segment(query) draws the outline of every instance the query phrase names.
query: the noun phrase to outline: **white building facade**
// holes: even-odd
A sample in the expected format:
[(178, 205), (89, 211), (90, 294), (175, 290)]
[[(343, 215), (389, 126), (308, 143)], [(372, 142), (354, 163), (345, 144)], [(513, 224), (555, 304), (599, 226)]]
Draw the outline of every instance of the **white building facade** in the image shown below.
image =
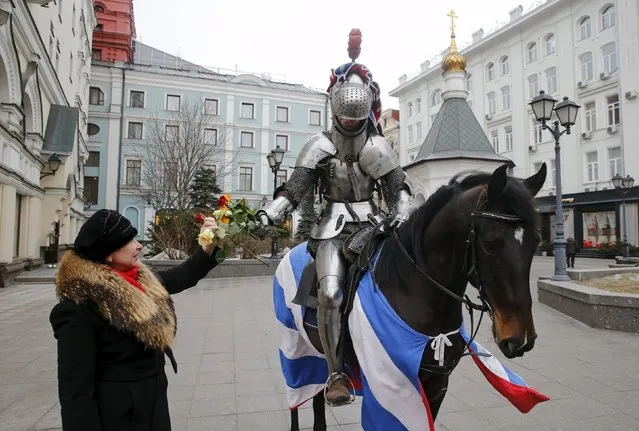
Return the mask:
[[(81, 197), (83, 160), (87, 156), (86, 145), (88, 81), (90, 68), (90, 46), (95, 19), (92, 0), (18, 1), (0, 0), (0, 238), (0, 264), (3, 268), (0, 286), (8, 285), (15, 273), (42, 263), (43, 249), (50, 243), (50, 235), (59, 232), (58, 243), (67, 244), (71, 242), (84, 217)], [(53, 154), (60, 163), (49, 164), (48, 160)], [(51, 166), (56, 167), (55, 173), (50, 170)]]
[[(510, 12), (510, 23), (485, 36), (482, 29), (474, 33), (472, 43), (461, 51), (467, 61), (466, 87), (469, 93), (468, 103), (479, 120), (497, 153), (510, 159), (515, 163), (513, 174), (519, 177), (530, 176), (545, 162), (549, 168), (549, 175), (539, 196), (551, 197), (555, 192), (554, 139), (534, 119), (528, 102), (542, 90), (560, 101), (565, 96), (581, 105), (579, 116), (571, 134), (561, 137), (562, 190), (565, 195), (607, 191), (613, 200), (620, 200), (621, 196), (614, 196), (610, 179), (617, 173), (639, 179), (639, 169), (633, 161), (639, 160), (639, 146), (633, 142), (639, 137), (639, 44), (639, 3), (635, 0), (589, 0), (577, 1), (549, 0), (524, 14), (521, 6)], [(410, 163), (418, 153), (424, 137), (441, 105), (443, 85), (439, 60), (422, 63), (420, 73), (409, 80), (405, 74), (400, 79), (400, 85), (389, 93), (399, 99), (401, 122), (400, 157), (403, 164)], [(595, 237), (595, 243), (620, 240), (618, 209), (602, 205), (606, 197), (592, 194), (587, 200), (580, 194), (567, 203), (566, 224), (568, 236)], [(631, 243), (639, 243), (637, 203), (628, 204), (628, 238)], [(600, 237), (601, 229), (588, 229), (587, 225), (600, 225), (608, 223), (604, 241)], [(585, 206), (578, 210), (569, 206), (581, 201)]]

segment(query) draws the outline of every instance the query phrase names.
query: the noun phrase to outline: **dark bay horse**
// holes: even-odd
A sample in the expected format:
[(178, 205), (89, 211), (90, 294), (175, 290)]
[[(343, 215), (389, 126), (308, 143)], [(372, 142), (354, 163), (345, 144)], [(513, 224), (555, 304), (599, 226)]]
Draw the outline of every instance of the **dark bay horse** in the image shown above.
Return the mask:
[[(469, 282), (477, 289), (485, 306), (489, 307), (495, 343), (507, 358), (519, 357), (533, 348), (537, 335), (534, 327), (529, 279), (532, 260), (539, 242), (538, 217), (533, 198), (544, 184), (547, 171), (544, 163), (539, 171), (525, 179), (508, 177), (506, 164), (491, 173), (460, 174), (439, 189), (392, 235), (387, 235), (383, 242), (374, 271), (374, 277), (379, 288), (396, 314), (413, 329), (423, 334), (447, 334), (462, 325), (462, 300)], [(433, 359), (434, 350), (426, 349), (423, 364), (432, 362), (435, 366), (420, 368), (419, 378), (430, 407), (432, 418), (436, 417), (445, 395), (449, 376), (464, 352), (466, 343), (458, 336), (450, 347), (447, 364), (438, 367)], [(326, 430), (323, 392), (313, 398), (314, 431)], [(316, 349), (322, 352), (317, 330), (307, 326), (306, 333)], [(298, 410), (291, 409), (291, 431), (299, 430)]]

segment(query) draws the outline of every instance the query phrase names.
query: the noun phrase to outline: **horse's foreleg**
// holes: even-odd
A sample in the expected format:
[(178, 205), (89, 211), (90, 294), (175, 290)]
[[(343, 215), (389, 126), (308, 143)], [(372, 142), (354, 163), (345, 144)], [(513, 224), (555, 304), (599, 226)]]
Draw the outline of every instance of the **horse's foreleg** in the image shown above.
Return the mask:
[(299, 431), (299, 419), (298, 410), (299, 409), (295, 408), (290, 410), (291, 422), (291, 426), (290, 431)]
[(421, 381), (429, 406), (433, 420), (435, 420), (446, 394), (449, 379), (449, 375), (430, 375)]
[(325, 415), (325, 403), (324, 392), (322, 391), (313, 397), (313, 406), (314, 420), (313, 431), (326, 431), (327, 427)]

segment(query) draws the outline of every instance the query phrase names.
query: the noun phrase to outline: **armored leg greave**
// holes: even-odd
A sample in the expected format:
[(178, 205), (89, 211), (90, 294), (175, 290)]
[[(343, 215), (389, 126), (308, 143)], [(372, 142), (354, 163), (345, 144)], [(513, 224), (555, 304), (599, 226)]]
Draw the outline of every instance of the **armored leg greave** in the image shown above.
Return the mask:
[(318, 329), (321, 342), (329, 367), (329, 375), (343, 370), (337, 356), (337, 346), (340, 338), (341, 322), (340, 306), (343, 298), (343, 285), (346, 273), (346, 264), (338, 241), (330, 240), (321, 241), (318, 246), (315, 258), (319, 284), (318, 291)]

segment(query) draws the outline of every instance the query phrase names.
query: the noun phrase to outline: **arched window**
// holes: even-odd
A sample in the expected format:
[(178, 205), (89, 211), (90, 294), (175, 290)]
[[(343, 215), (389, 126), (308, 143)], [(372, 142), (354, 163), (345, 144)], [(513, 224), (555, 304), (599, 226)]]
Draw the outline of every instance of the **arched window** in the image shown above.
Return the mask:
[(487, 81), (491, 81), (495, 79), (495, 76), (494, 65), (492, 62), (487, 65)]
[(408, 115), (410, 118), (413, 114), (413, 106), (412, 102), (409, 102), (408, 105)]
[(431, 95), (431, 106), (435, 106), (441, 103), (442, 101), (441, 94), (441, 90), (439, 89), (435, 89)]
[(602, 9), (601, 16), (601, 23), (602, 31), (612, 27), (616, 24), (616, 11), (614, 5), (607, 5)]
[(535, 42), (531, 42), (527, 47), (527, 51), (526, 55), (527, 63), (529, 64), (534, 62), (537, 61), (537, 46)]
[(421, 111), (421, 98), (417, 98), (415, 104), (416, 102), (416, 112), (418, 115)]
[(500, 61), (500, 65), (501, 73), (502, 76), (511, 74), (510, 73), (510, 66), (509, 57), (507, 56), (503, 56)]
[(556, 53), (556, 39), (555, 34), (551, 33), (546, 36), (544, 40), (545, 44), (545, 55), (552, 55)]
[(579, 25), (579, 41), (584, 40), (592, 37), (592, 27), (591, 20), (589, 16), (584, 16), (586, 17), (583, 17), (578, 21)]

